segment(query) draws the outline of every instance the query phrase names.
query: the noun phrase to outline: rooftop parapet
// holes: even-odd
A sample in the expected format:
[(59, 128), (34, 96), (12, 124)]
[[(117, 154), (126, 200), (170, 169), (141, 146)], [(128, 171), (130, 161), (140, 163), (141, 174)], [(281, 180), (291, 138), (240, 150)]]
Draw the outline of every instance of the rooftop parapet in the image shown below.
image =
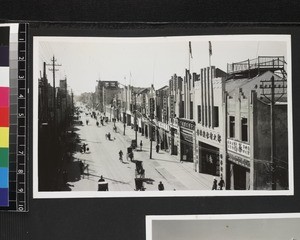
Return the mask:
[(228, 64), (227, 65), (227, 72), (228, 78), (237, 78), (244, 77), (242, 78), (248, 77), (250, 78), (260, 74), (267, 71), (275, 72), (276, 71), (285, 71), (284, 68), (286, 63), (284, 57), (285, 56), (260, 56), (257, 58), (253, 59), (249, 59), (244, 61)]

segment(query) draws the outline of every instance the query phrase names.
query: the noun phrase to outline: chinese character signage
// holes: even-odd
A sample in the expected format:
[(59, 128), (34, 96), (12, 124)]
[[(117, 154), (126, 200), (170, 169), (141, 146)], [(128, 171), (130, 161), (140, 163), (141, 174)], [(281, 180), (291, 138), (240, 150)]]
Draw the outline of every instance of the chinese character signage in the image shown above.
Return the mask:
[(246, 157), (250, 157), (250, 145), (245, 143), (240, 142), (240, 141), (229, 139), (227, 139), (227, 144), (228, 150), (233, 152), (236, 153), (237, 153)]

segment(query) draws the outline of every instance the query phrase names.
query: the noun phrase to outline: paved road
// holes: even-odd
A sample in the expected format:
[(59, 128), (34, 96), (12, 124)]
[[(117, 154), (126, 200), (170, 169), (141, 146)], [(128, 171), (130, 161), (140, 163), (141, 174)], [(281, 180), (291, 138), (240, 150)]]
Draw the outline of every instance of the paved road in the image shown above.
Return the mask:
[[(131, 140), (135, 138), (135, 132), (127, 125), (125, 137), (123, 134), (123, 124), (120, 122), (115, 123), (119, 132), (114, 133), (113, 128), (114, 124), (110, 122), (104, 126), (96, 127), (96, 120), (88, 116), (82, 115), (81, 120), (83, 120), (85, 126), (79, 126), (77, 133), (80, 137), (81, 141), (88, 144), (89, 152), (85, 153), (76, 153), (73, 160), (68, 167), (68, 181), (71, 191), (96, 191), (101, 174), (109, 184), (109, 191), (131, 191), (135, 189), (135, 163), (126, 160), (127, 147), (130, 146)], [(144, 184), (146, 191), (158, 190), (158, 185), (161, 180), (166, 190), (208, 190), (212, 188), (213, 176), (197, 173), (194, 169), (193, 163), (181, 163), (168, 153), (163, 151), (159, 153), (155, 153), (155, 142), (153, 142), (153, 159), (149, 159), (150, 141), (138, 133), (138, 142), (143, 141), (143, 151), (134, 151), (134, 160), (143, 161), (143, 166), (145, 170), (145, 177), (154, 180)], [(82, 161), (85, 165), (85, 172), (82, 176), (80, 173), (79, 161)], [(118, 153), (121, 149), (124, 153), (124, 163), (120, 162)], [(107, 140), (105, 136), (110, 131), (112, 141)], [(90, 124), (85, 124), (87, 118)]]

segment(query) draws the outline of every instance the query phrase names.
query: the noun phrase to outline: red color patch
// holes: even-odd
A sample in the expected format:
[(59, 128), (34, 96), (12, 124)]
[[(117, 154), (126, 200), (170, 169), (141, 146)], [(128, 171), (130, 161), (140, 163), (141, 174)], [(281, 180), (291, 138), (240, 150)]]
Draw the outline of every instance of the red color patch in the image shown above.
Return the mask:
[(0, 127), (9, 127), (9, 108), (0, 108)]
[(5, 108), (9, 107), (9, 99), (10, 89), (7, 87), (1, 87), (0, 85), (0, 107), (7, 107)]

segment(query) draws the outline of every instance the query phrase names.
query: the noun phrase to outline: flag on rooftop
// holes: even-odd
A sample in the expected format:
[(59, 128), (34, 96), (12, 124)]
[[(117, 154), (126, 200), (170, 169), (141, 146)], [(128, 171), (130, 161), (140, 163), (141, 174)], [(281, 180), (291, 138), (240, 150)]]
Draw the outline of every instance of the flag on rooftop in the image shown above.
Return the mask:
[(192, 58), (193, 58), (192, 53), (191, 41), (189, 41), (189, 53), (191, 57)]

